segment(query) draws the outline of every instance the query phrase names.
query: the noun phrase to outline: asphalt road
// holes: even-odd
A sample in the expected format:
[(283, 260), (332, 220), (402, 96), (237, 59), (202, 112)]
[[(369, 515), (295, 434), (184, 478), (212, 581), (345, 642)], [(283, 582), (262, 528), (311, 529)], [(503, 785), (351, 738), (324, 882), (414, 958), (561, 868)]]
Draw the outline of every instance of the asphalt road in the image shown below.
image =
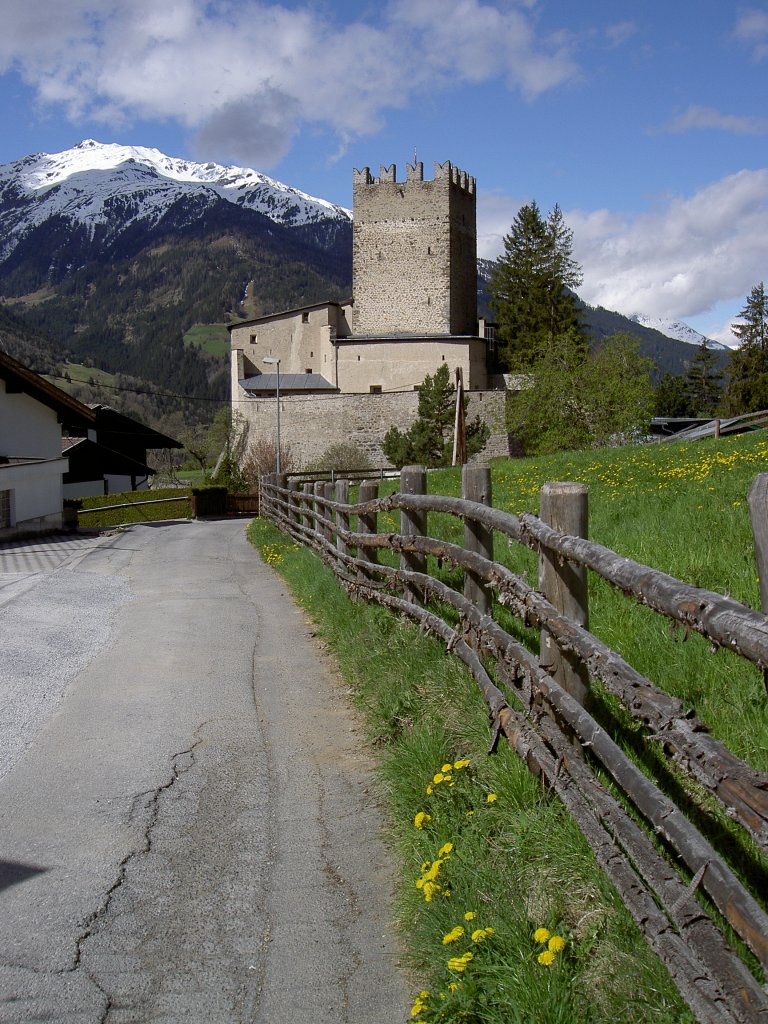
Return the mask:
[(0, 1023), (40, 1021), (59, 1024), (204, 1022), (208, 1024), (391, 1024), (408, 1018), (409, 995), (390, 921), (391, 875), (362, 736), (343, 690), (281, 583), (247, 543), (242, 521), (136, 526), (106, 538), (43, 543), (0, 552)]

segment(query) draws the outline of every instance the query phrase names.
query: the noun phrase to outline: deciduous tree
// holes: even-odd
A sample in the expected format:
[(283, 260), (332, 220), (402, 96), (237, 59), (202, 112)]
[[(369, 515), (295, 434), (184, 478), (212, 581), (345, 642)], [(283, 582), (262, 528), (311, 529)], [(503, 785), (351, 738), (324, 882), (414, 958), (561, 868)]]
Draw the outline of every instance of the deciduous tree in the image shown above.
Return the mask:
[(549, 349), (528, 372), (519, 391), (511, 395), (508, 404), (508, 429), (520, 439), (528, 452), (541, 454), (562, 450), (600, 447), (629, 440), (646, 431), (653, 414), (653, 391), (650, 379), (651, 360), (641, 357), (637, 340), (631, 335), (618, 334), (605, 339), (600, 348), (584, 357), (579, 332), (571, 332), (555, 339)]

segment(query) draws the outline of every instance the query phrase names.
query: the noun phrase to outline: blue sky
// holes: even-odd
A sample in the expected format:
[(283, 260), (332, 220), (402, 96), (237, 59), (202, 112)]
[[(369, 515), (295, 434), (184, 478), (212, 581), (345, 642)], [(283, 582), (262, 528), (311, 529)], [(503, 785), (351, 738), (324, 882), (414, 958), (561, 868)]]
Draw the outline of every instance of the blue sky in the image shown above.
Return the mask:
[(0, 0), (3, 30), (0, 40), (0, 164), (34, 152), (58, 152), (85, 139), (157, 147), (169, 155), (253, 167), (314, 195), (350, 206), (352, 167), (397, 163), (400, 178), (415, 151), (429, 173), (434, 161), (449, 159), (477, 178), (480, 255), (495, 256), (520, 204), (535, 199), (545, 212), (558, 202), (574, 232), (575, 253), (584, 268), (582, 298), (624, 312), (683, 319), (713, 337), (733, 341), (728, 328), (753, 285), (768, 278), (768, 1), (731, 3), (726, 0), (578, 0), (346, 0), (267, 2), (214, 0)]

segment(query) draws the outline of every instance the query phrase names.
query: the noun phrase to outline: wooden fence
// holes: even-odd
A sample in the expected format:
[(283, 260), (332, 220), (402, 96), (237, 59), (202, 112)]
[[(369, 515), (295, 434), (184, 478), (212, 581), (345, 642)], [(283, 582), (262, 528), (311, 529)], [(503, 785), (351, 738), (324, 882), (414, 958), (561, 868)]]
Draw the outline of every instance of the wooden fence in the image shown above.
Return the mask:
[[(316, 549), (351, 595), (380, 603), (407, 616), (442, 639), (471, 672), (489, 708), (493, 749), (502, 735), (570, 812), (652, 948), (664, 963), (692, 1011), (706, 1024), (768, 1021), (768, 995), (723, 933), (732, 928), (765, 973), (768, 966), (768, 916), (754, 895), (739, 881), (723, 856), (667, 795), (637, 767), (589, 712), (589, 679), (597, 679), (642, 726), (647, 744), (656, 743), (676, 768), (706, 788), (763, 855), (768, 851), (768, 775), (756, 771), (726, 749), (687, 708), (633, 668), (588, 630), (587, 571), (591, 570), (640, 603), (764, 670), (768, 667), (768, 618), (731, 598), (693, 587), (586, 539), (586, 490), (578, 484), (547, 484), (542, 490), (541, 519), (529, 514), (517, 516), (493, 508), (489, 468), (465, 466), (462, 499), (426, 494), (426, 473), (418, 466), (403, 469), (399, 492), (379, 499), (377, 482), (360, 483), (357, 503), (349, 504), (349, 481), (320, 481), (293, 486), (275, 475), (261, 480), (262, 514), (293, 538)], [(539, 554), (538, 590), (493, 558), (494, 531)], [(541, 649), (537, 658), (494, 619), (494, 603), (541, 631)], [(465, 524), (463, 546), (427, 535), (427, 513), (454, 515)], [(464, 570), (461, 592), (427, 571), (427, 555)], [(400, 511), (400, 533), (377, 532), (377, 516)], [(439, 616), (438, 602), (456, 609), (460, 624), (452, 625)], [(381, 550), (398, 553), (398, 565), (383, 564), (378, 557)], [(594, 769), (608, 775), (623, 797), (617, 798)]]

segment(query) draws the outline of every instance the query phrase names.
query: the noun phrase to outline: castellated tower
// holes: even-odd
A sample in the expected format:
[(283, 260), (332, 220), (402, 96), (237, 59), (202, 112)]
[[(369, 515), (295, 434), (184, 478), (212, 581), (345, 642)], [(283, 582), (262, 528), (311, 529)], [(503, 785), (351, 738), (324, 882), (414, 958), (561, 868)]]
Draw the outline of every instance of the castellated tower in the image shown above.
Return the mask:
[(434, 181), (424, 181), (422, 162), (407, 165), (406, 182), (396, 182), (396, 166), (381, 167), (379, 178), (373, 178), (368, 168), (353, 171), (353, 285), (354, 303), (352, 329), (355, 335), (427, 334), (477, 335), (476, 248), (476, 206), (475, 179), (446, 162), (435, 164)]

